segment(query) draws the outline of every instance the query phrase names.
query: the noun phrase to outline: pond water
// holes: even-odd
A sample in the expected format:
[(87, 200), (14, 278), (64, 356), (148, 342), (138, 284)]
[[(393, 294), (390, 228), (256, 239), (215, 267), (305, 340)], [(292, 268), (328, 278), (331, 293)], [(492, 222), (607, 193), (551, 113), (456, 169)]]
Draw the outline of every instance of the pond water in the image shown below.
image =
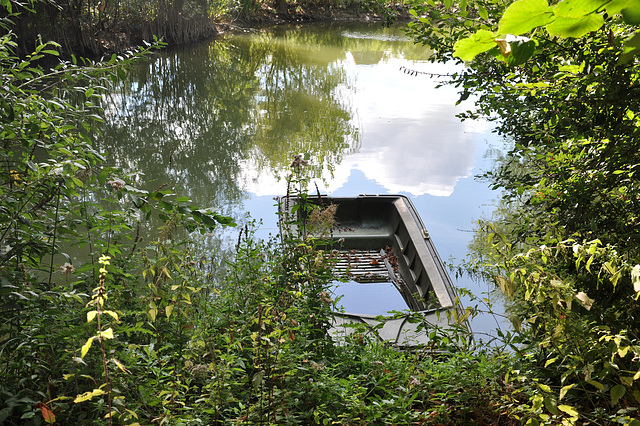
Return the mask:
[[(163, 52), (132, 70), (129, 78), (105, 99), (107, 122), (98, 144), (117, 164), (142, 171), (141, 181), (153, 189), (168, 183), (200, 205), (213, 207), (244, 222), (248, 216), (261, 220), (256, 234), (262, 238), (278, 232), (274, 196), (284, 195), (292, 157), (301, 152), (309, 161), (309, 170), (321, 192), (338, 196), (365, 194), (403, 194), (411, 197), (443, 260), (455, 264), (465, 258), (475, 221), (491, 214), (494, 192), (473, 177), (491, 165), (485, 153), (501, 144), (486, 122), (460, 121), (454, 116), (472, 105), (456, 105), (457, 89), (447, 86), (435, 88), (456, 66), (428, 62), (430, 52), (404, 35), (401, 27), (384, 28), (378, 23), (324, 23), (282, 26), (254, 31), (238, 32), (218, 40)], [(379, 309), (386, 296), (382, 290), (371, 300), (356, 295), (349, 310), (366, 310), (359, 300)], [(479, 297), (490, 289), (488, 284), (452, 277), (458, 287), (466, 287)], [(474, 331), (493, 333), (495, 318), (482, 316), (473, 322)], [(237, 230), (224, 231), (231, 245), (237, 237)]]

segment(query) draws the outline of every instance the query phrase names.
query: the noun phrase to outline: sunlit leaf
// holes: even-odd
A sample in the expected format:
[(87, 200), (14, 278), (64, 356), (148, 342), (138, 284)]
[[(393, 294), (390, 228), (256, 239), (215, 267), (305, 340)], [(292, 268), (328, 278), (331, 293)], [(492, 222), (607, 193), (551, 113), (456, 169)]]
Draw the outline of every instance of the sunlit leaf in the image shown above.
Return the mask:
[(576, 38), (582, 37), (588, 33), (599, 29), (604, 23), (604, 19), (602, 15), (596, 14), (590, 14), (580, 18), (564, 17), (562, 16), (558, 17), (551, 23), (546, 26), (547, 31), (552, 35), (567, 38), (571, 37)]
[(542, 383), (538, 383), (539, 388), (543, 391), (549, 393), (551, 392), (551, 388), (547, 385)]
[(593, 307), (592, 306), (595, 301), (594, 299), (589, 298), (587, 294), (581, 291), (576, 294), (576, 298), (585, 309), (589, 310)]
[(132, 374), (121, 362), (114, 358), (110, 359), (113, 361), (120, 370), (128, 374)]
[(562, 411), (572, 417), (578, 417), (579, 415), (578, 411), (573, 407), (568, 405), (559, 405), (557, 408), (561, 411)]
[(114, 339), (114, 336), (112, 328), (108, 328), (108, 329), (100, 333), (100, 335), (102, 338), (109, 339)]
[(484, 30), (480, 30), (468, 38), (457, 41), (454, 45), (454, 56), (458, 57), (464, 61), (470, 61), (479, 54), (489, 50), (495, 46), (494, 40), (495, 36), (490, 31)]
[(101, 389), (94, 389), (94, 390), (86, 392), (77, 396), (74, 400), (74, 403), (78, 403), (90, 400), (94, 397), (103, 395), (107, 392), (105, 392)]
[(553, 13), (546, 0), (518, 0), (510, 5), (505, 11), (500, 21), (499, 26), (498, 33), (504, 35), (508, 34), (519, 35), (527, 33), (537, 27), (544, 26), (553, 21)]
[(83, 346), (82, 345), (81, 352), (81, 358), (85, 358), (84, 357), (87, 353), (91, 347), (92, 345), (93, 340), (97, 337), (96, 336), (92, 336), (94, 337), (89, 338)]
[(487, 11), (485, 7), (481, 6), (478, 7), (478, 12), (479, 16), (485, 20), (488, 20), (489, 16)]
[(553, 11), (556, 16), (561, 16), (573, 18), (581, 18), (584, 16), (595, 12), (608, 2), (610, 0), (563, 0), (555, 6)]
[(561, 388), (559, 396), (559, 400), (562, 400), (566, 394), (569, 390), (576, 386), (576, 384), (575, 383), (563, 387)]
[(632, 268), (631, 275), (631, 279), (634, 289), (635, 292), (640, 292), (640, 265), (636, 265)]
[(87, 323), (90, 323), (96, 316), (98, 312), (94, 310), (95, 311), (91, 311), (87, 312)]
[(119, 321), (119, 318), (117, 313), (113, 311), (107, 310), (106, 310), (102, 313), (109, 315), (115, 319), (117, 321)]

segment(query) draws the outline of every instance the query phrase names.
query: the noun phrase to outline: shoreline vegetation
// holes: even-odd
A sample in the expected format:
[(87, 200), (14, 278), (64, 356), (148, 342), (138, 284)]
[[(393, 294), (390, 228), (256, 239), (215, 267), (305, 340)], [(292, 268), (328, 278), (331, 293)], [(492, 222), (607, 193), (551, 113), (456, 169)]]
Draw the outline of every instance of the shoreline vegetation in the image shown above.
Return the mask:
[(18, 53), (22, 56), (31, 53), (32, 46), (43, 41), (54, 41), (59, 44), (58, 50), (63, 57), (75, 56), (96, 59), (114, 54), (119, 54), (155, 40), (162, 40), (167, 46), (177, 46), (214, 38), (236, 28), (255, 27), (269, 25), (318, 21), (376, 21), (380, 22), (407, 21), (411, 18), (406, 5), (387, 4), (380, 2), (345, 4), (333, 4), (303, 3), (289, 4), (284, 1), (284, 10), (277, 11), (274, 5), (253, 1), (249, 4), (220, 3), (210, 0), (198, 3), (190, 1), (134, 3), (128, 6), (112, 2), (75, 1), (67, 0), (56, 5), (35, 1), (32, 8), (14, 7), (22, 11), (11, 19), (9, 27), (18, 37)]
[[(319, 4), (196, 1), (120, 2), (85, 0), (16, 2), (0, 1), (0, 79), (0, 132), (3, 148), (0, 152), (0, 423), (9, 425), (102, 424), (222, 425), (233, 424), (451, 425), (456, 424), (513, 425), (639, 425), (640, 389), (640, 182), (635, 174), (640, 163), (640, 7), (637, 2), (565, 0), (550, 5), (544, 0), (428, 0), (397, 6), (386, 3)], [(126, 67), (152, 54), (161, 44), (132, 48), (155, 35), (172, 45), (189, 43), (240, 26), (312, 19), (405, 19), (410, 14), (409, 35), (432, 50), (434, 60), (464, 60), (467, 68), (451, 77), (463, 100), (474, 94), (475, 106), (460, 118), (492, 120), (511, 147), (484, 178), (505, 194), (495, 216), (480, 225), (470, 259), (459, 270), (494, 282), (506, 296), (512, 329), (500, 331), (494, 346), (474, 346), (445, 330), (429, 328), (431, 343), (421, 351), (402, 352), (374, 339), (366, 328), (358, 328), (339, 346), (328, 333), (334, 303), (326, 292), (331, 281), (332, 251), (319, 249), (319, 241), (299, 236), (277, 241), (256, 241), (249, 226), (239, 229), (236, 250), (223, 261), (203, 250), (203, 236), (234, 225), (232, 219), (195, 205), (167, 184), (152, 191), (140, 189), (135, 172), (112, 167), (91, 144), (92, 125), (102, 120), (98, 101), (112, 83), (126, 79)], [(286, 193), (304, 195), (309, 185), (302, 162), (293, 162)], [(474, 298), (460, 321), (488, 309), (485, 299)], [(86, 250), (87, 261), (75, 265), (66, 250)], [(141, 229), (151, 229), (155, 230), (142, 242)], [(84, 57), (109, 57), (96, 63)]]

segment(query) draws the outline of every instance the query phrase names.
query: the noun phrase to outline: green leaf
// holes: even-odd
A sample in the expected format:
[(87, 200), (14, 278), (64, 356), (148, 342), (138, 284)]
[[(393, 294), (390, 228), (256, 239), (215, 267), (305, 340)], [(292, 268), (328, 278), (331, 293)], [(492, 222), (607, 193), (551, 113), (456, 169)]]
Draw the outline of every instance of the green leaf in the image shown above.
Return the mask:
[(587, 380), (587, 383), (590, 384), (595, 387), (599, 390), (604, 390), (604, 385), (601, 383), (597, 381), (593, 380)]
[[(606, 4), (605, 7), (606, 12), (610, 15), (613, 15), (620, 14), (623, 9), (627, 8), (630, 1), (630, 0), (614, 0)], [(636, 2), (639, 0), (631, 0)]]
[(544, 400), (544, 399), (541, 395), (537, 395), (533, 397), (532, 402), (532, 407), (534, 411), (536, 411), (542, 407)]
[(500, 21), (499, 26), (498, 33), (504, 35), (509, 34), (518, 35), (530, 32), (534, 28), (546, 25), (553, 21), (553, 13), (546, 0), (518, 0), (510, 5), (505, 11)]
[(564, 17), (562, 16), (558, 17), (551, 23), (546, 26), (547, 30), (550, 34), (564, 38), (570, 38), (568, 37), (578, 38), (582, 37), (588, 33), (599, 29), (604, 23), (604, 19), (602, 15), (596, 14), (590, 14), (580, 18)]
[(457, 41), (454, 45), (454, 56), (458, 57), (464, 61), (469, 61), (479, 54), (489, 50), (495, 46), (494, 35), (492, 32), (485, 30), (479, 30), (479, 31), (467, 38)]
[(556, 5), (553, 11), (554, 15), (573, 18), (581, 18), (587, 15), (595, 12), (607, 3), (610, 0), (564, 0)]
[(510, 66), (517, 66), (522, 64), (529, 60), (533, 54), (535, 50), (536, 45), (534, 41), (526, 39), (527, 40), (517, 40), (509, 42), (509, 45), (511, 49), (511, 53), (506, 59), (507, 64)]
[(627, 63), (635, 56), (640, 55), (640, 32), (636, 32), (636, 33), (627, 39), (624, 44), (623, 53), (618, 60), (618, 64), (623, 64)]
[(620, 11), (625, 22), (630, 25), (640, 25), (640, 0), (628, 0), (626, 7)]
[(622, 385), (616, 385), (611, 388), (611, 389), (610, 393), (612, 406), (615, 406), (624, 395), (626, 392), (626, 388)]
[(479, 16), (485, 20), (488, 20), (489, 18), (488, 12), (487, 11), (485, 7), (481, 6), (478, 7), (478, 12)]

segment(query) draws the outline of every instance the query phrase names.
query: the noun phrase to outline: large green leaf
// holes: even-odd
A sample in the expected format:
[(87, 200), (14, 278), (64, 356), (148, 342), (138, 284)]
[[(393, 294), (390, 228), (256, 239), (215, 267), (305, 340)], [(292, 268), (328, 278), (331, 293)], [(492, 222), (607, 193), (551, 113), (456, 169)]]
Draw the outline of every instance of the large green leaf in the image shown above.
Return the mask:
[(485, 30), (480, 30), (469, 37), (458, 41), (454, 45), (454, 56), (459, 58), (465, 61), (469, 61), (479, 54), (489, 50), (495, 46), (494, 35), (492, 32)]
[(526, 39), (522, 40), (508, 41), (511, 48), (511, 53), (506, 59), (507, 64), (510, 66), (517, 66), (522, 64), (528, 60), (534, 53), (536, 44), (533, 40)]
[(560, 16), (572, 18), (581, 18), (587, 15), (595, 12), (607, 3), (609, 0), (564, 0), (556, 5), (553, 12), (556, 16)]
[(625, 7), (621, 11), (621, 13), (625, 22), (630, 25), (640, 25), (640, 0), (629, 0)]
[(550, 34), (565, 38), (573, 37), (576, 38), (580, 38), (590, 32), (598, 30), (604, 23), (604, 18), (598, 14), (592, 14), (581, 17), (583, 18), (558, 17), (551, 23), (546, 26), (547, 30)]
[(626, 388), (622, 385), (615, 385), (610, 389), (611, 403), (612, 405), (616, 405), (626, 392)]
[(553, 20), (553, 13), (546, 0), (518, 0), (509, 6), (505, 11), (499, 23), (499, 33), (504, 35), (509, 34), (518, 35), (530, 32), (534, 28), (546, 25)]
[(608, 3), (604, 6), (606, 10), (609, 15), (621, 14), (622, 9), (627, 8), (630, 1), (638, 1), (636, 0), (613, 0)]

